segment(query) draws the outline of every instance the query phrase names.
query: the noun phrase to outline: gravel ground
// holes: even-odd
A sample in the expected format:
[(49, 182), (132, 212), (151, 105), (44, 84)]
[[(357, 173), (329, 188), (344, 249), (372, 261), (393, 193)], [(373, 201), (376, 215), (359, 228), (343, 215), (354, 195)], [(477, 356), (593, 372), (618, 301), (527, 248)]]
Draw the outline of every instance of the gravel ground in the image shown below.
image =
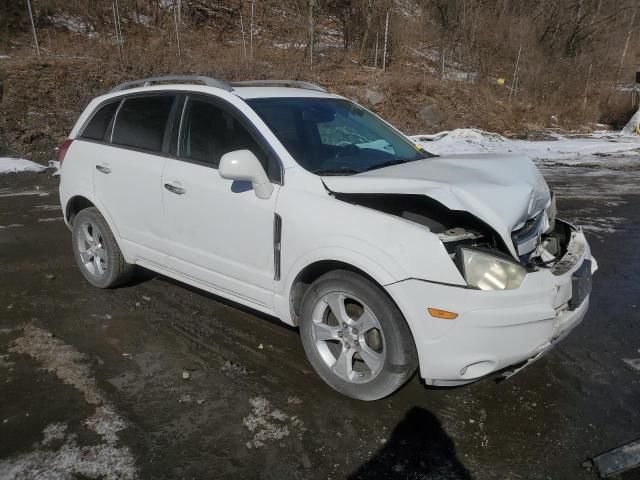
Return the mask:
[[(463, 388), (437, 389), (424, 386), (416, 375), (399, 393), (378, 402), (364, 403), (344, 398), (325, 386), (307, 364), (297, 331), (263, 315), (151, 273), (142, 273), (127, 287), (107, 291), (90, 288), (74, 265), (69, 234), (57, 205), (57, 179), (47, 174), (25, 173), (0, 176), (0, 474), (0, 478), (186, 478), (343, 479), (396, 478), (419, 479), (592, 479), (596, 475), (581, 466), (586, 458), (640, 437), (640, 373), (622, 360), (640, 357), (640, 198), (638, 170), (600, 172), (591, 168), (551, 165), (542, 171), (556, 190), (562, 216), (583, 223), (600, 267), (595, 277), (591, 308), (585, 320), (568, 338), (539, 361), (505, 382), (484, 380)], [(621, 477), (627, 480), (640, 477), (634, 470)]]

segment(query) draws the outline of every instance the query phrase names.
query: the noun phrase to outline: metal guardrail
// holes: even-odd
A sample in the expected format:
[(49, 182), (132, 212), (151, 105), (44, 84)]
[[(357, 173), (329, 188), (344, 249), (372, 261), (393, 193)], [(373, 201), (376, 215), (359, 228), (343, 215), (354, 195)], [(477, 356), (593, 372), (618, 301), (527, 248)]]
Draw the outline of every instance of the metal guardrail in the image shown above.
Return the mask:
[(229, 83), (212, 77), (196, 75), (167, 75), (165, 76), (159, 76), (125, 82), (113, 88), (110, 92), (116, 92), (125, 90), (130, 88), (145, 87), (164, 82), (181, 83), (192, 83), (197, 82), (210, 87), (220, 88), (226, 91), (233, 91), (234, 87), (288, 87), (305, 89), (323, 92), (327, 92), (326, 88), (310, 82), (294, 80), (258, 80), (240, 81)]

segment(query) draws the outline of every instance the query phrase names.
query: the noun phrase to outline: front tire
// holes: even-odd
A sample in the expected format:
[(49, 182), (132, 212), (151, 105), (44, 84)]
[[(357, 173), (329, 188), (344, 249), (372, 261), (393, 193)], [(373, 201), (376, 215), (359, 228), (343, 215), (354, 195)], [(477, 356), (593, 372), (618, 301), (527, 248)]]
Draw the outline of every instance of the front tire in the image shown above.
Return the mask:
[(112, 288), (125, 282), (130, 279), (133, 273), (134, 266), (126, 263), (114, 236), (105, 219), (94, 206), (80, 211), (73, 220), (72, 241), (74, 255), (79, 268), (86, 280), (94, 286), (100, 288)]
[(321, 276), (309, 287), (302, 301), (300, 317), (300, 329), (303, 346), (311, 364), (322, 379), (333, 388), (344, 395), (361, 400), (375, 400), (388, 396), (402, 386), (413, 374), (417, 366), (417, 356), (411, 332), (400, 311), (384, 291), (368, 279), (349, 271), (337, 270)]

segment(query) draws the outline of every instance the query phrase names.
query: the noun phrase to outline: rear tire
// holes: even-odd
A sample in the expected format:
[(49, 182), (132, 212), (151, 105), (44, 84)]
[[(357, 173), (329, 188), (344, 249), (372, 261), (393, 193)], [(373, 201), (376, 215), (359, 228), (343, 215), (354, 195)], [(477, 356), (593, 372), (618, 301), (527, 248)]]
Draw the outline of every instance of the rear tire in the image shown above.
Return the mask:
[(411, 332), (402, 314), (384, 290), (366, 278), (350, 271), (336, 270), (321, 276), (309, 288), (303, 298), (300, 315), (300, 329), (303, 346), (311, 364), (318, 374), (326, 383), (339, 392), (352, 398), (369, 401), (386, 397), (401, 387), (415, 372), (417, 365), (417, 356)]
[(80, 211), (73, 220), (72, 237), (72, 244), (76, 262), (86, 280), (92, 285), (99, 288), (111, 288), (130, 280), (134, 270), (134, 265), (126, 263), (114, 236), (105, 219), (94, 206)]

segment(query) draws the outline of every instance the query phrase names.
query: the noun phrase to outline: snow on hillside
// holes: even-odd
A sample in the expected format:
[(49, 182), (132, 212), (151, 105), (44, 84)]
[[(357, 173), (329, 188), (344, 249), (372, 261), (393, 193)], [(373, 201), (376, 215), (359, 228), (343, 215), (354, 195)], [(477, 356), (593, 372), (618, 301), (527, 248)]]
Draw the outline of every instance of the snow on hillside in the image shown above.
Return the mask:
[[(549, 135), (549, 140), (536, 141), (522, 140), (511, 140), (497, 134), (475, 129), (458, 129), (451, 131), (446, 131), (431, 135), (418, 135), (410, 137), (427, 151), (438, 154), (485, 153), (509, 153), (524, 154), (535, 160), (543, 162), (548, 161), (558, 162), (575, 165), (596, 163), (605, 165), (636, 163), (640, 162), (640, 136), (624, 136), (613, 133), (597, 132), (590, 135), (562, 135), (555, 133)], [(616, 158), (619, 154), (624, 154), (624, 158)]]
[(27, 172), (41, 172), (47, 169), (47, 167), (26, 159), (16, 158), (0, 157), (0, 174), (10, 173)]

